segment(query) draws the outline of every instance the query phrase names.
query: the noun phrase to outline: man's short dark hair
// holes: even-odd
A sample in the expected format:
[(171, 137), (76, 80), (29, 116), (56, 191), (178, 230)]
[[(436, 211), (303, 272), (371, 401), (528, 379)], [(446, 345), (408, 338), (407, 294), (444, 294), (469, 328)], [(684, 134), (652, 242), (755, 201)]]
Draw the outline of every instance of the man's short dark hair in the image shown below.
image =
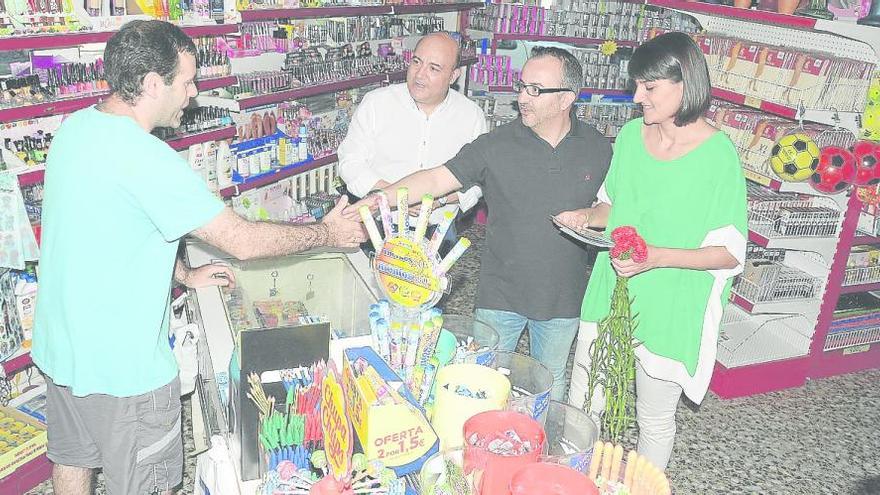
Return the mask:
[(629, 75), (632, 80), (651, 81), (666, 79), (683, 83), (682, 101), (674, 120), (675, 126), (682, 126), (694, 122), (706, 112), (710, 104), (711, 90), (708, 68), (703, 53), (690, 36), (680, 32), (670, 32), (654, 38), (640, 45), (634, 52), (628, 66)]
[(126, 24), (108, 40), (104, 54), (105, 76), (113, 93), (129, 104), (134, 104), (141, 95), (143, 80), (148, 73), (154, 72), (161, 76), (166, 84), (171, 84), (178, 72), (179, 53), (187, 53), (196, 56), (196, 45), (179, 27), (163, 21), (153, 20), (135, 20)]
[(566, 50), (558, 47), (551, 47), (537, 46), (532, 49), (530, 58), (545, 57), (552, 57), (558, 59), (563, 65), (562, 83), (563, 87), (570, 89), (577, 95), (579, 93), (583, 83), (583, 69), (576, 57)]

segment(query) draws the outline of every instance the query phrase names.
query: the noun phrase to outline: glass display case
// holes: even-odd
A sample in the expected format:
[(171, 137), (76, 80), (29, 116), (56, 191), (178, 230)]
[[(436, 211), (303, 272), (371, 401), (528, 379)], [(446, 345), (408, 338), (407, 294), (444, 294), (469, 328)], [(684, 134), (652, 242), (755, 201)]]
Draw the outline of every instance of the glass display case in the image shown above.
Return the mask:
[(267, 394), (279, 395), (277, 404), (284, 401), (283, 387), (271, 378), (280, 370), (298, 368), (332, 356), (334, 347), (344, 348), (350, 345), (369, 345), (369, 306), (378, 299), (379, 289), (375, 284), (368, 260), (362, 252), (318, 252), (275, 258), (246, 261), (233, 259), (202, 243), (188, 243), (186, 251), (190, 266), (199, 266), (209, 263), (226, 263), (231, 267), (236, 282), (233, 288), (208, 287), (193, 290), (194, 313), (204, 335), (199, 347), (200, 372), (199, 399), (208, 435), (226, 435), (239, 480), (253, 480), (259, 475), (257, 412), (247, 397), (248, 375), (258, 375)]
[(345, 253), (326, 253), (314, 255), (295, 255), (279, 258), (250, 261), (224, 260), (230, 264), (236, 280), (236, 286), (232, 289), (222, 288), (222, 298), (226, 315), (236, 342), (241, 331), (329, 322), (335, 336), (340, 337), (363, 335), (369, 333), (368, 309), (377, 300), (364, 278), (354, 267)]

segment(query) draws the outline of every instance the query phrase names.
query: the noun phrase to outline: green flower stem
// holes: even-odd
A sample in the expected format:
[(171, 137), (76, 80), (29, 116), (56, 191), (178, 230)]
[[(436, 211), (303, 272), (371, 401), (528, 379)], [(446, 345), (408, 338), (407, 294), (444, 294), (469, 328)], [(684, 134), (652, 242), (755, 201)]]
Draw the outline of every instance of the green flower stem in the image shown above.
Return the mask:
[[(610, 312), (598, 325), (598, 334), (590, 349), (591, 366), (588, 372), (588, 389), (584, 408), (589, 412), (594, 391), (598, 385), (604, 388), (605, 408), (602, 420), (602, 431), (605, 438), (615, 444), (619, 443), (623, 435), (633, 424), (635, 417), (635, 397), (631, 390), (631, 385), (635, 378), (635, 358), (634, 349), (637, 344), (634, 339), (633, 334), (636, 327), (635, 317), (631, 311), (632, 300), (628, 297), (627, 278), (618, 276), (611, 300)], [(619, 258), (628, 259), (630, 253), (625, 253)]]

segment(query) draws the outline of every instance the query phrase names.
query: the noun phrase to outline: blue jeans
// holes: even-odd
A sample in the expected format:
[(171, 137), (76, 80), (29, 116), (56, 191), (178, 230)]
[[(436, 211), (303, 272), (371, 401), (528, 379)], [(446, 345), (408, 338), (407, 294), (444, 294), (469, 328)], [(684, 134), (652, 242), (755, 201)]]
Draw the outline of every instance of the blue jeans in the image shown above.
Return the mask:
[(499, 334), (499, 350), (514, 351), (524, 328), (528, 323), (530, 340), (530, 352), (533, 357), (547, 367), (553, 376), (553, 385), (551, 391), (551, 399), (564, 402), (565, 388), (565, 371), (571, 348), (578, 331), (579, 318), (556, 318), (548, 320), (533, 320), (513, 312), (478, 308), (475, 312), (475, 319), (480, 320), (494, 328)]

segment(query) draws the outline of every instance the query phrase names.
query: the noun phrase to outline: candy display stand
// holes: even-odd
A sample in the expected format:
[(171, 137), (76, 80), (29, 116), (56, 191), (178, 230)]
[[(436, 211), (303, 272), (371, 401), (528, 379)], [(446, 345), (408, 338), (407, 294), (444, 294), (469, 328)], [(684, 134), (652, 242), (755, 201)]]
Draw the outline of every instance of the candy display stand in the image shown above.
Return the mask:
[(476, 470), (482, 473), (476, 486), (478, 495), (509, 495), (509, 488), (512, 477), (523, 466), (537, 462), (545, 444), (545, 434), (540, 424), (529, 416), (521, 413), (510, 411), (488, 411), (474, 416), (464, 423), (465, 446), (464, 461), (465, 474), (472, 474)]

